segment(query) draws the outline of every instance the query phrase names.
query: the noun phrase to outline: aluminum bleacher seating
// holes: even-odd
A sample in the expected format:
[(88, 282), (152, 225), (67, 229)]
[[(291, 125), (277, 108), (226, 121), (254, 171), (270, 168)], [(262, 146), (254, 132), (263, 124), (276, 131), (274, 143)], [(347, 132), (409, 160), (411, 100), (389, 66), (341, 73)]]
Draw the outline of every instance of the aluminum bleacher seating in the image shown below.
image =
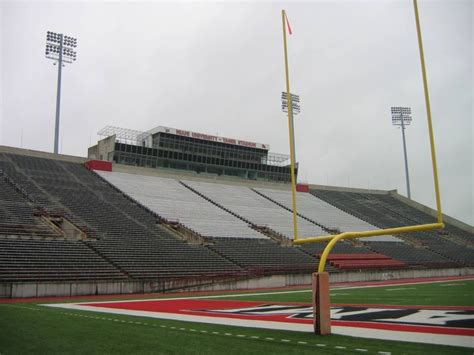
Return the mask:
[[(246, 186), (157, 178), (147, 176), (103, 173), (99, 176), (77, 163), (0, 152), (0, 282), (30, 281), (101, 280), (146, 280), (206, 277), (228, 275), (239, 276), (251, 273), (310, 272), (315, 268), (325, 244), (306, 244), (299, 247), (284, 247), (250, 227), (265, 226), (289, 238), (293, 235), (292, 220), (288, 205), (288, 191), (283, 194), (265, 189), (258, 189), (266, 198)], [(429, 221), (431, 217), (415, 213), (389, 198), (363, 194), (314, 192), (323, 202), (312, 196), (299, 196), (302, 217), (298, 218), (301, 236), (327, 235), (324, 229), (366, 228), (367, 224), (378, 227), (398, 226), (420, 221)], [(421, 241), (418, 249), (406, 243), (371, 241), (357, 246), (343, 241), (336, 245), (332, 254), (370, 254), (381, 253), (406, 264), (410, 267), (439, 267), (472, 265), (472, 250), (461, 245), (458, 240), (470, 240), (470, 235), (448, 225), (446, 235), (429, 232), (414, 235)], [(42, 219), (35, 216), (37, 209), (48, 213), (59, 212), (76, 226), (92, 232), (85, 240), (66, 239), (47, 226)], [(159, 223), (163, 220), (178, 221), (204, 237), (204, 244), (188, 244)], [(376, 267), (355, 260), (355, 267)], [(358, 258), (348, 256), (350, 261)]]
[(362, 253), (356, 254), (350, 253), (348, 254), (330, 254), (327, 260), (328, 260), (331, 265), (340, 269), (385, 269), (389, 268), (391, 269), (396, 268), (398, 269), (403, 268), (407, 265), (405, 263), (391, 258), (383, 254), (377, 253)]
[(188, 276), (201, 276), (241, 272), (241, 268), (223, 257), (202, 246), (193, 246), (175, 238), (167, 231), (157, 227), (155, 217), (132, 202), (102, 179), (79, 164), (40, 158), (8, 154), (4, 154), (2, 160), (13, 163), (10, 168), (15, 170), (15, 176), (32, 188), (37, 201), (48, 201), (48, 208), (62, 209), (69, 219), (83, 224), (96, 231), (98, 239), (84, 242), (92, 250), (104, 260), (132, 278), (168, 278)]
[(395, 259), (402, 261), (411, 266), (436, 267), (459, 267), (460, 264), (441, 255), (435, 253), (425, 248), (415, 248), (412, 246), (405, 243), (368, 242), (366, 243), (368, 246), (373, 251), (387, 255)]
[(15, 281), (67, 281), (90, 280), (116, 280), (127, 279), (126, 275), (101, 257), (81, 241), (34, 239), (22, 239), (0, 238), (0, 282)]
[[(323, 226), (327, 229), (343, 232), (350, 231), (365, 231), (378, 229), (378, 228), (352, 215), (341, 210), (318, 198), (308, 193), (297, 192), (297, 208), (299, 214)], [(292, 196), (291, 191), (285, 190), (278, 190), (262, 188), (257, 188), (258, 192), (279, 204), (280, 204), (291, 210), (292, 202)], [(392, 236), (380, 236), (372, 238), (372, 240), (383, 241), (401, 241), (397, 238)]]
[(249, 224), (211, 203), (187, 188), (174, 179), (113, 172), (97, 172), (104, 178), (139, 203), (147, 207), (166, 220), (179, 222), (202, 236), (209, 237), (252, 238), (266, 238), (264, 235), (250, 228)]
[[(401, 239), (411, 240), (418, 244), (418, 248), (400, 243), (387, 245), (366, 239), (366, 244), (372, 249), (389, 255), (397, 259), (405, 261), (411, 265), (473, 265), (474, 255), (474, 235), (446, 223), (446, 227), (442, 233), (435, 231), (416, 232), (400, 235)], [(426, 223), (434, 223), (436, 219), (420, 210), (406, 204), (394, 197), (387, 194), (377, 194), (321, 190), (313, 189), (311, 194), (326, 201), (334, 206), (377, 226), (381, 228), (387, 228)]]
[(303, 272), (314, 271), (317, 259), (305, 253), (298, 248), (290, 247), (282, 247), (273, 240), (240, 238), (213, 238), (213, 244), (209, 245), (210, 248), (234, 261), (237, 264), (252, 271), (271, 272), (286, 272), (290, 271)]
[(20, 192), (16, 191), (14, 186), (7, 182), (7, 176), (2, 172), (0, 175), (0, 235), (25, 236), (60, 237), (62, 236), (40, 220), (34, 216), (35, 212), (35, 208), (33, 204), (24, 198)]
[[(228, 185), (222, 184), (192, 181), (183, 181), (188, 185), (207, 197), (253, 224), (259, 226), (266, 226), (290, 239), (293, 239), (293, 225), (291, 213), (258, 194), (245, 186)], [(298, 220), (299, 234), (302, 238), (311, 236), (328, 235), (322, 228), (313, 223), (299, 217)]]

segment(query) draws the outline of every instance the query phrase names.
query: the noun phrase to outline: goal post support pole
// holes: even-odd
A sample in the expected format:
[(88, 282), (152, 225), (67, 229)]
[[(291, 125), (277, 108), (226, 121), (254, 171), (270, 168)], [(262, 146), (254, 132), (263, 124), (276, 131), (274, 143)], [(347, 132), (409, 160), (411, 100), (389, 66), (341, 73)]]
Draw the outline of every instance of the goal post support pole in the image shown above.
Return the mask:
[(331, 334), (330, 304), (329, 281), (329, 274), (326, 272), (316, 272), (312, 274), (312, 297), (314, 325), (314, 333), (318, 335), (327, 335)]

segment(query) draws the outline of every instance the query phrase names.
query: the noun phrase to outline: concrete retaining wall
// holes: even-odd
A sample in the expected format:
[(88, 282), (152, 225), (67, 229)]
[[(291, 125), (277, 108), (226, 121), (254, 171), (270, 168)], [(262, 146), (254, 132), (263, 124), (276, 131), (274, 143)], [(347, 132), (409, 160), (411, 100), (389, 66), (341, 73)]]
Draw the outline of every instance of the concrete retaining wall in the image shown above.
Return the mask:
[[(180, 280), (166, 281), (158, 280), (154, 281), (116, 282), (40, 283), (0, 283), (0, 298), (16, 298), (62, 296), (77, 296), (123, 294), (160, 293), (166, 292), (240, 290), (264, 288), (271, 288), (302, 285), (309, 285), (311, 281), (311, 274), (290, 274), (286, 275), (276, 275), (234, 280)], [(452, 268), (450, 269), (410, 270), (369, 271), (336, 273), (330, 275), (330, 283), (345, 282), (370, 281), (404, 279), (474, 275), (474, 268)]]

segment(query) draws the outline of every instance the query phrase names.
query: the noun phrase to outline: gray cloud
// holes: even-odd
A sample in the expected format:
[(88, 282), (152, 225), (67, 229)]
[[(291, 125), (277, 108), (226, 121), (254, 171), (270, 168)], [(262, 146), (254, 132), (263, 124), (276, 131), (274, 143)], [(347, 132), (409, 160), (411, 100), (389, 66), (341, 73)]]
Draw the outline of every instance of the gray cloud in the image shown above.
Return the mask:
[[(325, 2), (252, 3), (170, 2), (123, 3), (103, 2), (1, 2), (1, 119), (0, 144), (50, 151), (53, 145), (56, 84), (56, 68), (43, 55), (46, 30), (62, 32), (78, 37), (78, 62), (65, 68), (61, 120), (61, 152), (85, 156), (88, 144), (97, 140), (96, 131), (108, 124), (142, 130), (162, 125), (269, 143), (276, 152), (288, 152), (287, 118), (280, 110), (279, 94), (284, 89), (281, 8), (287, 9), (294, 33), (289, 40), (292, 91), (302, 96), (302, 113), (296, 118), (297, 156), (301, 164), (300, 179), (314, 183), (405, 191), (400, 131), (391, 125), (390, 106), (412, 106), (414, 121), (407, 134), (413, 198), (432, 207), (434, 202), (430, 154), (414, 16), (411, 1), (329, 1)], [(472, 1), (419, 1), (424, 39), (445, 212), (473, 224), (473, 150)]]

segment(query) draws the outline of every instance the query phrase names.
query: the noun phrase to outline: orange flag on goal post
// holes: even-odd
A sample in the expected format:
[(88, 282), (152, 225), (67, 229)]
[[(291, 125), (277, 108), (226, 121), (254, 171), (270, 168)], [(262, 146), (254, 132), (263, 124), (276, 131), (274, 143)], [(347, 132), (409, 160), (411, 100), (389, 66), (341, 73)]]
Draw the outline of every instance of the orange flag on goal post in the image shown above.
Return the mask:
[(287, 16), (286, 11), (285, 12), (285, 16), (286, 22), (288, 29), (289, 34), (292, 35), (292, 32), (290, 24)]

